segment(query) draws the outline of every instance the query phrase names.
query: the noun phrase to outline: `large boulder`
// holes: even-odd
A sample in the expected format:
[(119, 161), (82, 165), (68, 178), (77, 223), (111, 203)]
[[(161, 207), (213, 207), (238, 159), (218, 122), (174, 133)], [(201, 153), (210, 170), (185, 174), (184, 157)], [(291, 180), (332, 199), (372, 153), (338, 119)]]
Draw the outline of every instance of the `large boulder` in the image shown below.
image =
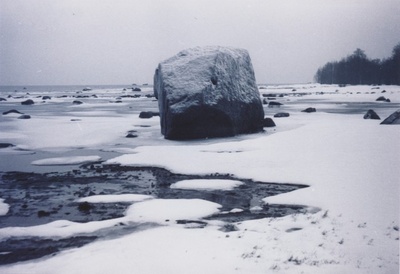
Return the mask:
[(381, 124), (400, 124), (400, 109), (398, 110), (397, 111), (393, 113), (389, 116), (383, 121), (382, 120)]
[(247, 50), (214, 46), (208, 47), (198, 47), (182, 51), (175, 56), (160, 63), (155, 73), (154, 80), (154, 94), (158, 99), (160, 114), (161, 131), (166, 139), (189, 139), (231, 136), (243, 133), (253, 133), (262, 131), (264, 114), (259, 92), (257, 87), (250, 57)]

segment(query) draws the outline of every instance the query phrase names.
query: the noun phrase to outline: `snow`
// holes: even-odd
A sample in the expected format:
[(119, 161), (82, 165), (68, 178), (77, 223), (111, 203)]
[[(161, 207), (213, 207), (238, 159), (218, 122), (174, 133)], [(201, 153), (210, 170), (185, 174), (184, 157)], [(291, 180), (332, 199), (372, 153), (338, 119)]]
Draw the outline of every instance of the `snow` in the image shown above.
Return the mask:
[[(124, 165), (153, 165), (167, 168), (177, 173), (195, 174), (228, 173), (240, 178), (251, 178), (258, 181), (307, 184), (311, 187), (264, 199), (266, 203), (300, 204), (319, 208), (328, 212), (328, 216), (323, 223), (319, 220), (318, 233), (310, 222), (306, 223), (301, 231), (302, 239), (317, 246), (307, 248), (294, 239), (280, 236), (280, 246), (284, 246), (283, 253), (288, 254), (297, 249), (299, 258), (314, 256), (317, 264), (334, 261), (329, 271), (345, 273), (383, 273), (398, 269), (398, 256), (399, 252), (398, 239), (399, 209), (399, 182), (400, 174), (397, 164), (400, 160), (399, 127), (378, 125), (380, 121), (364, 120), (358, 116), (319, 113), (312, 116), (301, 114), (305, 124), (283, 132), (238, 142), (179, 147), (174, 146), (152, 147), (140, 147), (135, 150), (136, 154), (126, 155), (110, 160), (111, 163), (120, 163)], [(324, 250), (316, 250), (322, 234), (331, 234), (329, 242), (323, 242)], [(289, 217), (280, 221), (287, 224)], [(321, 256), (326, 253), (335, 254), (332, 256)], [(298, 226), (298, 219), (291, 225)], [(156, 152), (159, 157), (152, 157)], [(273, 228), (278, 228), (279, 223)]]
[(176, 220), (185, 219), (193, 220), (194, 219), (199, 219), (219, 212), (220, 205), (219, 204), (199, 199), (155, 199), (132, 205), (127, 211), (127, 217), (134, 222), (146, 222), (165, 223), (167, 219), (168, 222)]
[(138, 202), (153, 198), (154, 197), (149, 195), (135, 194), (118, 194), (116, 195), (95, 195), (83, 198), (81, 198), (77, 200), (78, 202), (99, 203), (119, 203), (117, 202), (129, 203)]
[[(304, 214), (294, 214), (280, 218), (269, 218), (233, 223), (237, 231), (225, 232), (220, 228), (225, 224), (218, 221), (206, 221), (205, 228), (191, 228), (175, 223), (180, 219), (197, 220), (221, 210), (218, 204), (197, 199), (136, 199), (126, 199), (131, 204), (122, 218), (95, 222), (79, 223), (62, 220), (34, 227), (6, 227), (0, 229), (0, 239), (29, 236), (46, 237), (68, 237), (117, 227), (121, 223), (157, 223), (154, 227), (110, 239), (99, 240), (84, 246), (63, 251), (54, 256), (0, 267), (0, 273), (75, 273), (133, 273), (366, 273), (399, 273), (399, 236), (400, 172), (398, 165), (400, 158), (400, 126), (381, 126), (379, 120), (363, 120), (364, 113), (342, 113), (353, 103), (371, 104), (382, 120), (399, 108), (400, 86), (383, 86), (377, 91), (368, 86), (346, 87), (297, 85), (288, 87), (269, 87), (261, 92), (269, 93), (292, 92), (292, 88), (310, 95), (285, 97), (286, 103), (282, 109), (289, 110), (291, 117), (274, 119), (278, 127), (265, 133), (239, 137), (187, 142), (173, 142), (162, 140), (159, 135), (153, 135), (141, 146), (123, 144), (121, 151), (130, 153), (108, 160), (108, 164), (163, 167), (180, 174), (231, 174), (235, 177), (265, 182), (306, 184), (310, 187), (263, 199), (265, 204), (295, 204), (308, 206), (311, 210)], [(97, 127), (87, 128), (87, 135), (93, 138), (80, 140), (81, 145), (94, 146), (116, 140), (115, 132), (122, 133), (133, 125), (149, 123), (155, 127), (157, 120), (142, 122), (130, 115), (124, 117), (102, 118), (88, 117), (99, 126), (101, 120), (106, 120), (106, 137), (97, 139), (101, 134)], [(31, 140), (18, 138), (17, 146), (25, 144), (32, 148), (43, 148), (45, 143), (40, 140), (43, 135), (25, 121), (17, 121), (18, 129), (9, 134), (33, 135)], [(95, 202), (121, 202), (123, 195), (106, 197), (100, 196), (84, 197), (82, 201)], [(392, 103), (384, 105), (375, 101), (382, 89)], [(301, 113), (299, 109), (318, 105), (316, 114)], [(60, 135), (59, 146), (69, 146), (71, 142), (67, 135)], [(119, 119), (129, 125), (111, 124)], [(217, 185), (214, 179), (201, 182)], [(3, 199), (0, 203), (0, 210), (6, 208)], [(68, 124), (64, 129), (61, 125), (61, 132), (68, 132)], [(50, 141), (52, 147), (57, 147), (57, 141)], [(329, 114), (328, 109), (341, 112)], [(268, 116), (276, 110), (268, 109)], [(238, 207), (230, 212), (241, 212)], [(323, 90), (325, 95), (315, 94)]]
[(170, 186), (171, 188), (184, 189), (210, 190), (231, 190), (243, 184), (243, 182), (235, 180), (212, 179), (193, 179), (191, 180), (185, 180), (179, 181), (175, 183)]
[[(112, 116), (99, 118), (97, 117), (85, 117), (81, 119), (77, 117), (70, 118), (60, 117), (50, 118), (52, 117), (38, 117), (34, 119), (13, 121), (13, 126), (16, 127), (16, 131), (24, 132), (24, 135), (14, 141), (21, 143), (27, 149), (42, 149), (70, 147), (90, 147), (102, 145), (112, 141), (116, 132), (114, 128), (124, 126), (128, 130), (130, 122), (128, 117), (115, 117)], [(79, 121), (71, 121), (71, 119), (80, 119)], [(120, 133), (123, 137), (125, 132)]]
[(9, 210), (9, 205), (6, 203), (4, 203), (4, 199), (1, 199), (0, 197), (0, 216), (3, 216), (7, 214)]
[(66, 157), (48, 158), (34, 161), (30, 164), (35, 165), (41, 166), (50, 165), (73, 165), (82, 164), (86, 163), (97, 162), (101, 160), (101, 157), (97, 156), (73, 156), (69, 157)]
[(10, 227), (0, 228), (0, 239), (2, 240), (7, 239), (11, 237), (24, 237), (61, 238), (69, 237), (73, 236), (77, 234), (90, 233), (115, 226), (124, 221), (124, 217), (119, 218), (100, 221), (95, 221), (84, 223), (79, 223), (66, 220), (59, 220), (51, 222), (46, 224), (34, 226), (26, 227)]

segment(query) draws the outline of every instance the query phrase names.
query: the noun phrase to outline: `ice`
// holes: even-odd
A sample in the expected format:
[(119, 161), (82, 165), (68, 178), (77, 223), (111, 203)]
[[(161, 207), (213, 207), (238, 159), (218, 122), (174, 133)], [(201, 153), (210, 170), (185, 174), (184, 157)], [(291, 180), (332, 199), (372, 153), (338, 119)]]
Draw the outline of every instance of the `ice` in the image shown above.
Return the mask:
[(117, 202), (129, 203), (138, 202), (153, 198), (154, 197), (149, 195), (133, 194), (120, 194), (116, 195), (96, 195), (78, 199), (78, 202), (99, 203), (119, 203)]
[(5, 200), (0, 198), (0, 216), (3, 216), (7, 214), (9, 210), (9, 205), (3, 201), (5, 201)]
[(89, 163), (93, 162), (97, 162), (101, 160), (101, 156), (73, 156), (69, 157), (66, 157), (48, 158), (34, 161), (30, 164), (35, 165), (41, 166), (52, 165), (73, 165)]
[(235, 180), (209, 179), (194, 179), (190, 180), (185, 180), (179, 181), (175, 183), (170, 186), (171, 188), (184, 189), (188, 189), (209, 190), (231, 190), (243, 184), (243, 182)]

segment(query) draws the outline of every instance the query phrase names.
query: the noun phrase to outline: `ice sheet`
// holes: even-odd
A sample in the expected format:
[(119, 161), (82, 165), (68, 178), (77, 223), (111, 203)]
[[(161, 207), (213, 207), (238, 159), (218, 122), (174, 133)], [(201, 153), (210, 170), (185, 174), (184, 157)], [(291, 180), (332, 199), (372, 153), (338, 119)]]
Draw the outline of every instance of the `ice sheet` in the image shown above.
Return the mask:
[(209, 179), (195, 179), (191, 180), (185, 180), (179, 181), (175, 183), (170, 186), (171, 188), (184, 189), (188, 189), (209, 190), (231, 190), (243, 184), (243, 182), (235, 180)]
[(97, 162), (101, 160), (101, 156), (73, 156), (69, 157), (66, 157), (48, 158), (34, 161), (30, 164), (35, 165), (41, 166), (52, 165), (73, 165), (82, 164), (86, 163)]

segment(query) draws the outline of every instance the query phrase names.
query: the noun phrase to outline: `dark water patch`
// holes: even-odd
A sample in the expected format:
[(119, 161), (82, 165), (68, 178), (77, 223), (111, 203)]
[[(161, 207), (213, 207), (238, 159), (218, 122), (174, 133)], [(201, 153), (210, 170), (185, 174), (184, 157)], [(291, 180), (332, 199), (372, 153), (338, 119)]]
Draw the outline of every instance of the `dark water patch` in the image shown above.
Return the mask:
[(0, 265), (10, 264), (34, 259), (38, 259), (47, 256), (53, 256), (64, 250), (72, 248), (78, 248), (98, 240), (108, 240), (117, 238), (134, 232), (156, 227), (159, 225), (151, 223), (126, 225), (123, 222), (110, 228), (100, 230), (93, 233), (88, 233), (84, 235), (79, 235), (63, 238), (54, 238), (54, 239), (38, 237), (20, 237), (8, 238), (0, 242)]
[(1, 242), (0, 249), (0, 265), (2, 265), (14, 263), (33, 259), (37, 259), (47, 255), (54, 254), (62, 250), (74, 247), (80, 247), (95, 240), (98, 237), (94, 236), (78, 236), (65, 239), (52, 240), (52, 239), (33, 238), (29, 238), (9, 239), (5, 241)]
[[(37, 173), (15, 172), (6, 172), (1, 174), (0, 186), (2, 197), (10, 207), (8, 214), (0, 217), (0, 227), (13, 226), (27, 226), (38, 225), (61, 219), (65, 219), (76, 222), (85, 222), (103, 220), (121, 217), (130, 203), (97, 203), (93, 204), (79, 202), (79, 198), (97, 195), (122, 194), (132, 193), (150, 195), (162, 199), (201, 199), (221, 204), (221, 211), (229, 211), (233, 209), (242, 209), (243, 213), (234, 213), (233, 217), (240, 215), (242, 219), (252, 219), (281, 216), (303, 210), (289, 205), (283, 206), (263, 205), (262, 198), (296, 190), (308, 186), (302, 185), (267, 183), (233, 177), (228, 174), (192, 175), (174, 174), (165, 169), (150, 167), (125, 167), (114, 165), (88, 164), (82, 166), (78, 169), (66, 172)], [(203, 190), (170, 188), (171, 184), (184, 180), (192, 179), (231, 179), (240, 180), (244, 184), (232, 190)], [(262, 212), (249, 212), (253, 206), (262, 206)], [(223, 220), (227, 217), (220, 215)]]
[[(161, 168), (147, 167), (126, 167), (115, 165), (103, 165), (99, 163), (92, 163), (83, 165), (71, 171), (42, 173), (26, 172), (6, 172), (0, 173), (0, 190), (5, 203), (10, 205), (9, 212), (4, 216), (0, 216), (0, 228), (18, 226), (31, 226), (43, 224), (58, 220), (67, 220), (77, 222), (86, 222), (112, 219), (123, 217), (125, 211), (131, 203), (95, 203), (79, 202), (79, 198), (87, 197), (95, 195), (125, 194), (129, 193), (150, 195), (162, 199), (202, 199), (221, 204), (221, 211), (228, 212), (234, 209), (241, 209), (241, 212), (231, 213), (220, 213), (203, 220), (181, 220), (177, 222), (189, 228), (201, 228), (207, 226), (207, 220), (220, 220), (230, 223), (269, 217), (279, 217), (294, 213), (301, 213), (306, 211), (305, 207), (289, 205), (263, 205), (262, 198), (307, 187), (303, 185), (269, 183), (237, 178), (229, 174), (189, 175), (175, 174)], [(78, 247), (92, 241), (98, 237), (109, 237), (111, 233), (98, 231), (85, 238), (76, 237), (60, 240), (26, 238), (25, 242), (12, 238), (0, 244), (5, 247), (0, 252), (0, 264), (9, 263), (36, 258), (55, 253), (66, 248)], [(239, 180), (245, 184), (228, 191), (218, 190), (212, 190), (178, 189), (169, 187), (178, 181), (192, 179), (229, 179)], [(113, 234), (117, 235), (129, 230), (132, 225), (122, 224), (117, 228), (113, 228)], [(256, 211), (251, 210), (255, 207), (260, 209)], [(12, 248), (11, 254), (6, 248)], [(34, 252), (40, 255), (29, 255)]]

